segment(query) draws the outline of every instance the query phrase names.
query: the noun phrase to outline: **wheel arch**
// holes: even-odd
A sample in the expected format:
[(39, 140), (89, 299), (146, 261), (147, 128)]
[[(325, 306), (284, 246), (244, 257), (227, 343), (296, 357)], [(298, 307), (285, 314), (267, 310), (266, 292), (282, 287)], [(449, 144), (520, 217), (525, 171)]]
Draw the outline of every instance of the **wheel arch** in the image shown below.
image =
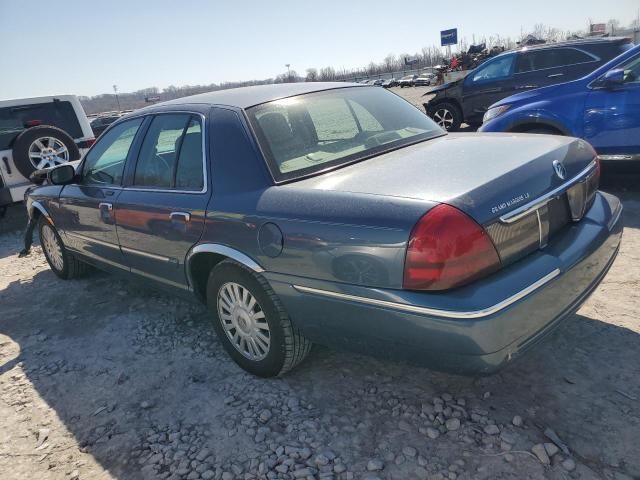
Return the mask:
[(264, 270), (257, 262), (247, 255), (231, 247), (225, 245), (212, 243), (205, 243), (194, 246), (187, 255), (185, 263), (186, 273), (189, 284), (193, 292), (201, 301), (205, 301), (206, 297), (207, 280), (211, 269), (221, 262), (227, 259), (233, 260), (243, 265), (256, 273), (262, 273)]
[(453, 104), (459, 109), (464, 118), (464, 112), (461, 104), (457, 98), (453, 97), (441, 97), (443, 98), (434, 99), (428, 103), (424, 104), (427, 111), (427, 113), (438, 105), (442, 103), (449, 103)]
[(50, 224), (55, 225), (51, 217), (46, 209), (42, 203), (38, 201), (32, 201), (28, 213), (30, 219), (37, 220), (42, 215)]
[(569, 136), (577, 136), (572, 132), (561, 122), (549, 117), (538, 114), (535, 116), (529, 116), (526, 118), (522, 118), (511, 123), (504, 131), (516, 133), (522, 133), (532, 129), (547, 128), (555, 131), (562, 135)]

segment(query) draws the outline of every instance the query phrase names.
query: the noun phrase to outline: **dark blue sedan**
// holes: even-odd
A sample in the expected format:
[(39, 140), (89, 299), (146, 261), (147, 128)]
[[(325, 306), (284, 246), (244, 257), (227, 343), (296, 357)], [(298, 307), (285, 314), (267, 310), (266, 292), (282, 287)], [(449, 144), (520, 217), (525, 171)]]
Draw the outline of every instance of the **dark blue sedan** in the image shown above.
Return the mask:
[(598, 191), (599, 168), (594, 150), (583, 140), (560, 137), (525, 135), (447, 134), (422, 112), (386, 89), (343, 83), (306, 83), (254, 87), (205, 94), (156, 105), (127, 115), (109, 127), (76, 168), (68, 164), (49, 171), (47, 183), (30, 191), (26, 202), (32, 224), (38, 223), (43, 249), (52, 271), (65, 280), (81, 275), (89, 265), (147, 281), (200, 299), (210, 306), (213, 325), (230, 356), (243, 368), (262, 377), (283, 374), (304, 359), (313, 342), (415, 361), (453, 372), (489, 373), (529, 348), (580, 306), (601, 281), (617, 254), (621, 233), (621, 204), (616, 197)]
[(485, 115), (483, 125), (480, 130), (486, 132), (524, 132), (566, 135), (580, 137), (590, 142), (603, 160), (640, 160), (640, 46), (636, 46), (581, 79), (511, 96), (491, 106)]

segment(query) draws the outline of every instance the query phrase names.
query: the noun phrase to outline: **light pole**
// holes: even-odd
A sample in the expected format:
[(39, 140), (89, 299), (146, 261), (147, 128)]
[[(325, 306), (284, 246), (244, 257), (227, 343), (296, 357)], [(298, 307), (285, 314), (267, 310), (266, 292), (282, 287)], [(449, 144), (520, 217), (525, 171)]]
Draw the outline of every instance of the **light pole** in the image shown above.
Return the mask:
[(113, 88), (115, 94), (118, 107), (118, 110), (120, 113), (121, 109), (121, 108), (118, 95), (118, 87), (114, 83)]
[(289, 82), (291, 82), (290, 65), (291, 64), (285, 64), (286, 68), (287, 66), (288, 73), (287, 77)]

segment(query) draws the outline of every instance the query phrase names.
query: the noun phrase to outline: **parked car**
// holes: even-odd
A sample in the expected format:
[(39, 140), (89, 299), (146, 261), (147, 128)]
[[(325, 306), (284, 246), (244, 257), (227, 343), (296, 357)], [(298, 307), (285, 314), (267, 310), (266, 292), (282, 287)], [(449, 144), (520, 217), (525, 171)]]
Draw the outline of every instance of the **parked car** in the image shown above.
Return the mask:
[(425, 73), (427, 74), (422, 74), (414, 80), (414, 86), (427, 86), (431, 85), (434, 81), (436, 77), (436, 75), (432, 73)]
[(622, 228), (620, 203), (616, 197), (597, 191), (599, 168), (594, 150), (584, 141), (566, 137), (534, 135), (448, 134), (414, 106), (385, 89), (340, 83), (295, 83), (232, 89), (193, 96), (142, 109), (118, 120), (101, 136), (77, 168), (61, 165), (48, 173), (49, 182), (30, 191), (27, 206), (32, 225), (38, 222), (44, 253), (53, 272), (64, 280), (81, 274), (88, 264), (135, 277), (201, 299), (209, 305), (213, 324), (227, 352), (242, 367), (258, 376), (283, 374), (304, 359), (313, 342), (418, 361), (435, 368), (463, 373), (492, 371), (521, 354), (581, 305), (602, 279), (617, 254)]
[(577, 79), (589, 73), (633, 46), (628, 38), (591, 38), (586, 39), (524, 47), (517, 50), (506, 52), (487, 61), (461, 79), (432, 89), (429, 93), (436, 95), (424, 104), (426, 112), (441, 126), (449, 131), (456, 131), (463, 122), (473, 126), (479, 126), (488, 107), (494, 103), (508, 96), (523, 91)]
[(371, 82), (371, 85), (376, 86), (382, 86), (385, 80), (383, 79), (376, 79)]
[(79, 158), (95, 140), (85, 113), (77, 97), (72, 95), (63, 95), (0, 101), (0, 208), (23, 200), (25, 192), (30, 184), (29, 177), (35, 170), (54, 166)]
[(398, 82), (398, 83), (401, 88), (408, 87), (413, 87), (414, 85), (415, 79), (419, 76), (414, 74), (415, 75), (408, 75), (401, 78)]
[(521, 132), (554, 134), (580, 137), (590, 142), (603, 160), (640, 160), (640, 46), (636, 46), (588, 75), (578, 80), (539, 89), (507, 97), (491, 107), (485, 115), (485, 122), (480, 130), (490, 132)]
[(390, 88), (398, 86), (398, 81), (394, 78), (390, 78), (392, 79), (386, 79), (382, 84), (383, 87), (386, 88)]
[(110, 125), (118, 119), (122, 115), (103, 115), (95, 118), (90, 122), (91, 127), (94, 134), (96, 138), (100, 136)]

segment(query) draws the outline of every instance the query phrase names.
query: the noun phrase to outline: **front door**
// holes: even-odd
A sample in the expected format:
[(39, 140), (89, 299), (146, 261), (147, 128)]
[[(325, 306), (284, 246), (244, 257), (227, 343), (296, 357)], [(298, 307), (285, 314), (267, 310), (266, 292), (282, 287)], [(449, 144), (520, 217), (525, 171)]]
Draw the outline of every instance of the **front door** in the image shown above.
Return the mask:
[(586, 99), (584, 122), (584, 138), (589, 141), (600, 155), (622, 155), (623, 157), (631, 155), (640, 155), (640, 55), (636, 55), (621, 65), (614, 68), (624, 70), (624, 79), (621, 84), (608, 87), (600, 86), (597, 81)]
[(513, 72), (514, 54), (507, 54), (495, 58), (482, 65), (470, 73), (463, 82), (463, 95), (462, 102), (465, 121), (471, 124), (480, 124), (484, 114), (490, 105), (514, 93), (513, 86)]
[(82, 165), (78, 183), (65, 186), (60, 197), (59, 216), (56, 223), (64, 236), (67, 247), (105, 267), (120, 270), (128, 270), (119, 247), (115, 224), (114, 205), (121, 192), (121, 186), (125, 164), (143, 119), (137, 118), (119, 124), (102, 137), (88, 153)]
[(117, 231), (122, 251), (132, 272), (178, 288), (187, 288), (187, 282), (184, 262), (189, 249), (198, 241), (203, 231), (205, 211), (209, 196), (205, 171), (204, 128), (204, 118), (198, 114), (184, 113), (165, 113), (154, 116), (146, 133), (134, 168), (127, 170), (125, 185), (116, 203)]

